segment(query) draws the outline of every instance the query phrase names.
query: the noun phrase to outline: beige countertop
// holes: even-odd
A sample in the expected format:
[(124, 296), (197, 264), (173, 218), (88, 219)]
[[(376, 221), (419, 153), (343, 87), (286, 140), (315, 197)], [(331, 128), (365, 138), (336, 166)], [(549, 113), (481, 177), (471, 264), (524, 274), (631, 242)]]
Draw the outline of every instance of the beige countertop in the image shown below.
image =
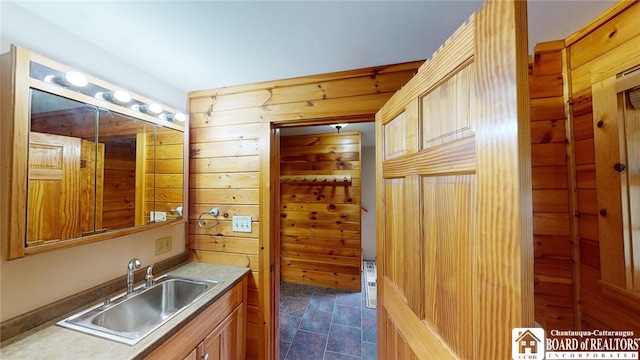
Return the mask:
[(169, 338), (173, 333), (186, 324), (197, 314), (221, 296), (248, 273), (250, 269), (236, 267), (190, 262), (168, 272), (170, 274), (221, 281), (221, 283), (169, 321), (151, 333), (137, 344), (132, 346), (90, 335), (58, 326), (53, 322), (20, 336), (20, 339), (0, 349), (0, 360), (19, 359), (134, 359), (143, 357)]

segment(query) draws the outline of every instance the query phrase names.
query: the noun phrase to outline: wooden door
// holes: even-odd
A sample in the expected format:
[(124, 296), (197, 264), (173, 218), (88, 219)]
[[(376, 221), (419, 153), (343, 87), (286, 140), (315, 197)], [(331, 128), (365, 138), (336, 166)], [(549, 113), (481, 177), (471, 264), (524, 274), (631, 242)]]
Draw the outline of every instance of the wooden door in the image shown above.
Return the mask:
[(526, 327), (533, 324), (533, 256), (527, 78), (526, 1), (491, 1), (467, 21), (419, 71), (376, 115), (378, 252), (378, 358), (383, 359), (511, 359), (511, 332), (513, 327)]
[(79, 216), (80, 202), (80, 167), (81, 139), (72, 137), (32, 132), (29, 137), (28, 210), (27, 245), (34, 245), (47, 242), (79, 237), (82, 235)]

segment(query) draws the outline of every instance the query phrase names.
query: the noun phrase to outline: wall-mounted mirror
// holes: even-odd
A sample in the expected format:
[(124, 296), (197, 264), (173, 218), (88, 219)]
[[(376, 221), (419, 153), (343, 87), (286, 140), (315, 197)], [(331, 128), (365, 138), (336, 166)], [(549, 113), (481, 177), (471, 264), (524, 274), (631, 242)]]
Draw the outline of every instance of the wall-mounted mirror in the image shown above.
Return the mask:
[(18, 210), (9, 212), (10, 219), (3, 219), (3, 254), (8, 260), (29, 254), (101, 240), (144, 230), (150, 227), (184, 221), (183, 211), (186, 207), (184, 173), (185, 135), (183, 122), (174, 123), (176, 112), (161, 106), (158, 112), (140, 109), (153, 102), (138, 96), (122, 101), (101, 95), (113, 91), (113, 86), (98, 79), (89, 79), (87, 86), (76, 86), (54, 78), (62, 78), (68, 70), (64, 66), (19, 48), (12, 48), (13, 54), (3, 54), (3, 71), (10, 70), (15, 76), (12, 84), (3, 83), (3, 90), (11, 89), (13, 98), (3, 96), (2, 112), (3, 120), (13, 118), (12, 124), (3, 124), (3, 155), (11, 149), (11, 174), (3, 174), (3, 191), (9, 193), (3, 199), (1, 206)]

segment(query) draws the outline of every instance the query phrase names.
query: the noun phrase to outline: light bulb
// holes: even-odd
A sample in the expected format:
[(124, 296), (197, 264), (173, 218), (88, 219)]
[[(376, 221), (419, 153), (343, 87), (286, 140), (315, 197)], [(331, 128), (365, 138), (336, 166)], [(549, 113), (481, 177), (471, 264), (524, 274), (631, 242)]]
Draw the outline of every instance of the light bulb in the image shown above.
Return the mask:
[(95, 98), (117, 104), (129, 103), (132, 99), (131, 95), (127, 92), (119, 89), (113, 92), (98, 92), (95, 96)]
[(56, 75), (49, 75), (45, 76), (43, 80), (46, 82), (66, 87), (84, 87), (88, 85), (88, 80), (85, 75), (79, 72), (75, 71), (68, 71), (64, 76)]
[(112, 97), (116, 100), (122, 103), (127, 103), (131, 101), (132, 99), (131, 95), (126, 91), (119, 89), (112, 93)]
[(159, 114), (163, 111), (162, 106), (156, 103), (152, 103), (147, 106), (148, 111), (149, 111), (156, 114)]
[(334, 124), (328, 125), (336, 129), (339, 134), (340, 130), (349, 125), (348, 123), (337, 123), (339, 124)]
[(88, 81), (87, 77), (83, 74), (79, 72), (75, 71), (68, 71), (65, 75), (65, 80), (70, 84), (77, 87), (84, 87), (88, 85)]
[(171, 114), (162, 114), (158, 117), (162, 120), (169, 121), (177, 121), (182, 122), (186, 121), (186, 115), (183, 113), (177, 112), (179, 113)]

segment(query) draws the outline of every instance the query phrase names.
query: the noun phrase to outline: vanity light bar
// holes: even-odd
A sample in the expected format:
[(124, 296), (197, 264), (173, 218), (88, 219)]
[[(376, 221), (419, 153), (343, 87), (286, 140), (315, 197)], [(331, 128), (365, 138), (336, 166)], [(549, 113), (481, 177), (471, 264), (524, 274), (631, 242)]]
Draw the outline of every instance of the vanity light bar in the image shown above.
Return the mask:
[[(136, 111), (153, 116), (157, 116), (160, 120), (167, 121), (175, 121), (182, 122), (186, 121), (187, 117), (183, 112), (170, 113), (166, 112), (160, 104), (153, 102), (148, 104), (142, 103), (133, 99), (130, 93), (122, 89), (111, 91), (97, 85), (90, 83), (87, 76), (80, 72), (74, 70), (62, 73), (43, 65), (32, 62), (31, 76), (49, 83), (68, 88), (103, 101), (106, 101), (119, 106), (126, 106)], [(33, 69), (35, 64), (38, 69)], [(132, 101), (135, 104), (131, 105)]]

